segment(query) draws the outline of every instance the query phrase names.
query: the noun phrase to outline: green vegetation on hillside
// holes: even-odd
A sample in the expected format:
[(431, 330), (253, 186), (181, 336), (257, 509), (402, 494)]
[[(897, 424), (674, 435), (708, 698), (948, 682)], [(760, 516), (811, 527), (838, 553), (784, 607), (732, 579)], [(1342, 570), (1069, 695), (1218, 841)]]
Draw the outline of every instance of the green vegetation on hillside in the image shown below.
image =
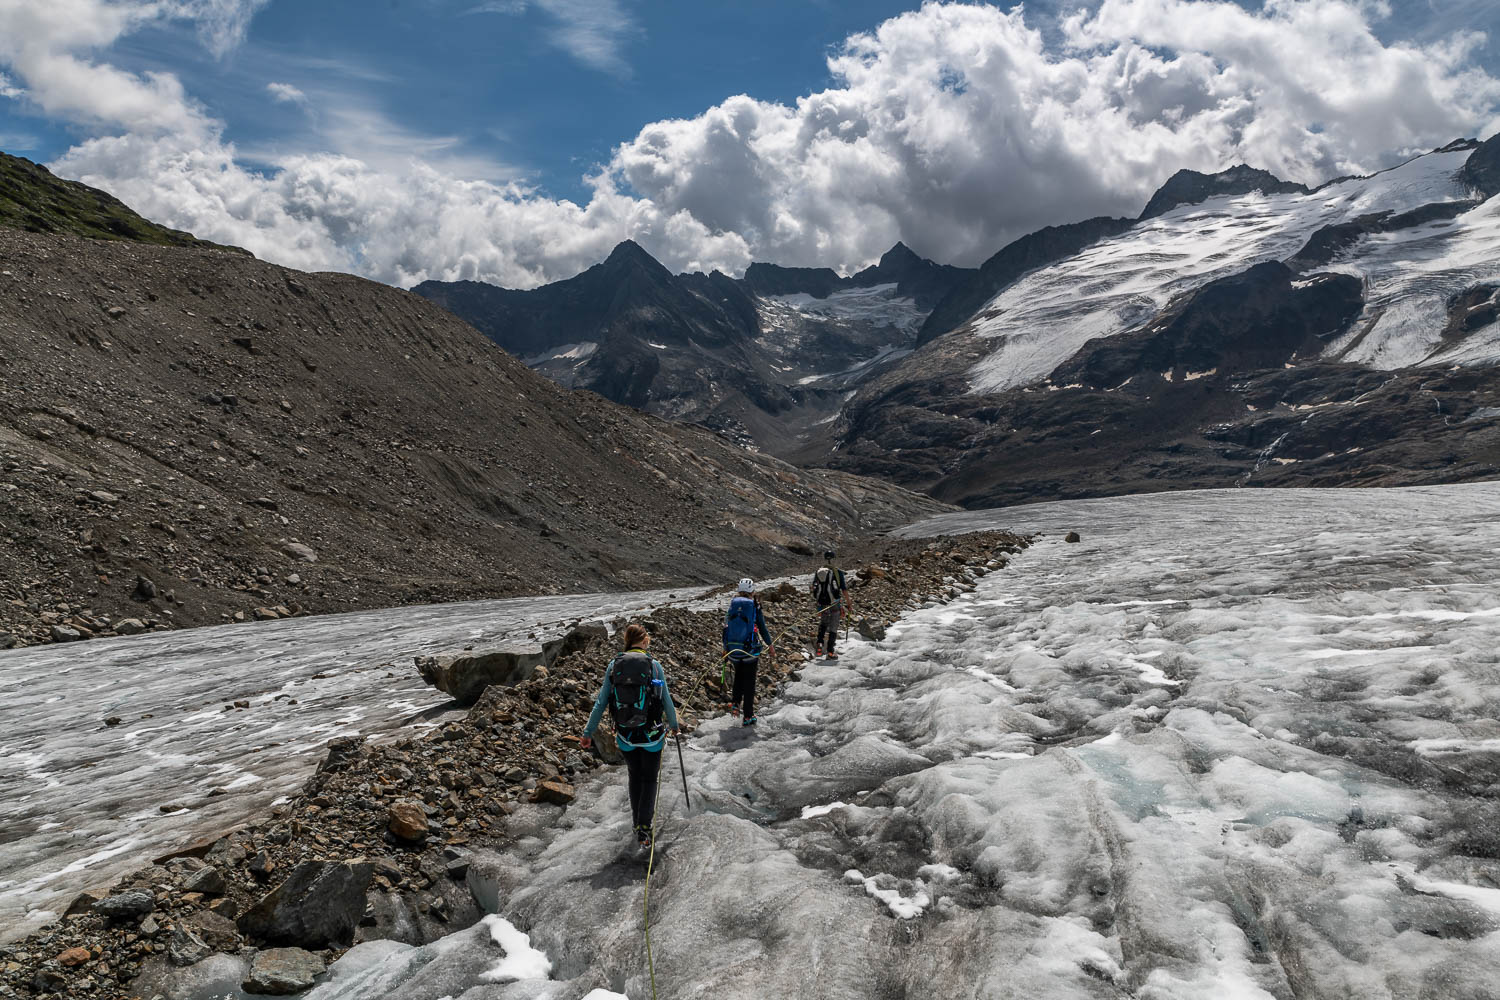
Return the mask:
[(97, 239), (122, 240), (159, 245), (206, 247), (232, 250), (249, 255), (247, 251), (199, 240), (189, 233), (159, 226), (141, 217), (117, 199), (95, 188), (58, 178), (44, 167), (23, 158), (0, 153), (0, 226), (23, 229), (32, 232), (69, 234)]

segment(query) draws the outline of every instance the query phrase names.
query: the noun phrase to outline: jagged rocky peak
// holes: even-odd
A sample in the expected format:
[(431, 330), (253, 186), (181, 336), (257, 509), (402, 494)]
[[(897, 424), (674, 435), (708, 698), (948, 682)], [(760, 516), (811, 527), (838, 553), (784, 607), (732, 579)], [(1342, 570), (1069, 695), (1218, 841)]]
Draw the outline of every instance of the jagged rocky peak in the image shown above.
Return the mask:
[(1215, 174), (1207, 174), (1187, 169), (1179, 170), (1155, 193), (1140, 216), (1141, 220), (1156, 218), (1182, 205), (1197, 204), (1217, 196), (1246, 194), (1256, 192), (1267, 194), (1294, 193), (1308, 193), (1310, 189), (1300, 184), (1284, 181), (1267, 171), (1240, 164)]
[(839, 288), (844, 280), (833, 268), (786, 267), (764, 262), (757, 262), (749, 265), (742, 280), (748, 289), (757, 295), (768, 296), (807, 294), (817, 298), (825, 298)]

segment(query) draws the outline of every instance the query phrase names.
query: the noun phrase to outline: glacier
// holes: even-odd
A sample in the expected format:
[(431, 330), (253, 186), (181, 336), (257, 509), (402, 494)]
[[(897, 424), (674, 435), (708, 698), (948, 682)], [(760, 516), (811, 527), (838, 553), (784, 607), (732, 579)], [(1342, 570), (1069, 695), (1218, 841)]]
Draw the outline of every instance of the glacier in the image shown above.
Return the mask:
[[(1500, 483), (1393, 490), (1206, 491), (1065, 502), (945, 516), (906, 530), (913, 537), (1002, 526), (1040, 534), (1038, 543), (952, 601), (917, 606), (876, 643), (853, 637), (839, 663), (809, 663), (752, 732), (719, 718), (685, 741), (689, 802), (671, 752), (662, 782), (660, 848), (650, 892), (655, 989), (643, 945), (643, 866), (629, 840), (623, 774), (592, 778), (571, 807), (526, 806), (512, 818), (513, 843), (474, 862), (469, 880), (493, 918), (421, 949), (381, 942), (355, 947), (311, 999), (686, 998), (1141, 998), (1145, 1000), (1495, 997), (1500, 955), (1500, 721)], [(501, 983), (485, 979), (498, 966), (541, 969), (547, 971)]]
[[(1092, 339), (1117, 335), (1147, 322), (1177, 297), (1260, 262), (1291, 259), (1317, 230), (1377, 212), (1405, 213), (1427, 205), (1467, 201), (1474, 196), (1456, 178), (1471, 152), (1464, 149), (1433, 152), (1372, 176), (1338, 181), (1306, 194), (1220, 196), (1195, 205), (1182, 206), (1018, 280), (985, 305), (967, 327), (974, 335), (992, 342), (989, 353), (970, 372), (975, 392), (996, 392), (1040, 382)], [(1369, 290), (1365, 314), (1355, 328), (1374, 327), (1355, 345), (1353, 334), (1330, 346), (1325, 354), (1386, 369), (1421, 363), (1471, 363), (1500, 361), (1499, 333), (1446, 351), (1440, 341), (1448, 296), (1479, 281), (1500, 279), (1493, 251), (1500, 231), (1494, 200), (1457, 217), (1394, 233), (1365, 237), (1321, 270), (1348, 272), (1368, 280)]]
[[(13, 941), (54, 918), (82, 889), (107, 885), (165, 849), (231, 828), (295, 791), (313, 771), (331, 738), (356, 735), (380, 736), (402, 729), (436, 725), (448, 697), (423, 684), (412, 664), (412, 655), (532, 634), (544, 639), (563, 633), (566, 622), (626, 614), (673, 601), (678, 592), (653, 591), (453, 603), (169, 632), (0, 652), (0, 699), (7, 707), (0, 753), (0, 942)], [(191, 806), (162, 812), (162, 805)]]

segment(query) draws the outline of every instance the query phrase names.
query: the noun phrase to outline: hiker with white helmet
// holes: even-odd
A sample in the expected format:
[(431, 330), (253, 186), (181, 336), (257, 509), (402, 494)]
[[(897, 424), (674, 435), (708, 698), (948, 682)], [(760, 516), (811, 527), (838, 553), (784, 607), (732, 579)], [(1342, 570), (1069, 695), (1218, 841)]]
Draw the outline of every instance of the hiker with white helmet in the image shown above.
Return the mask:
[(761, 639), (765, 641), (764, 652), (773, 652), (771, 635), (755, 592), (754, 582), (749, 578), (742, 578), (737, 585), (738, 595), (731, 600), (726, 616), (723, 640), (726, 657), (733, 665), (734, 674), (731, 698), (731, 713), (742, 718), (742, 726), (753, 726), (757, 722), (754, 705), (759, 658), (763, 650)]

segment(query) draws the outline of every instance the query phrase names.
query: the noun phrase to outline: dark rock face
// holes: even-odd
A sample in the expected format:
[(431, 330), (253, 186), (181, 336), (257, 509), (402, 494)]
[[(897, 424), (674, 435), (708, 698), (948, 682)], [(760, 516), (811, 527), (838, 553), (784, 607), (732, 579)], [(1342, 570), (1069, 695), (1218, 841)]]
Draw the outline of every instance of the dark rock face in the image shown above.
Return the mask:
[[(426, 282), (413, 290), (470, 322), (501, 346), (565, 387), (587, 389), (611, 400), (670, 419), (702, 424), (734, 439), (783, 455), (800, 449), (802, 436), (837, 406), (848, 386), (807, 382), (853, 370), (852, 380), (868, 375), (859, 364), (910, 345), (913, 309), (928, 309), (973, 272), (927, 261), (899, 242), (877, 264), (845, 279), (831, 270), (753, 264), (742, 281), (717, 272), (672, 275), (636, 243), (621, 243), (606, 261), (570, 279), (527, 291), (513, 291), (471, 282)], [(784, 304), (767, 304), (766, 297), (797, 294), (825, 298), (835, 292), (894, 284), (896, 303), (890, 323), (841, 317), (837, 312), (809, 315)], [(763, 329), (762, 307), (772, 308), (771, 329)]]
[(763, 296), (778, 296), (802, 293), (811, 295), (816, 298), (825, 298), (839, 288), (844, 280), (837, 272), (830, 268), (807, 268), (785, 267), (769, 263), (757, 262), (749, 265), (742, 279), (743, 285), (755, 294)]
[(898, 295), (912, 298), (922, 309), (932, 309), (955, 288), (973, 276), (973, 270), (947, 265), (940, 265), (919, 256), (902, 242), (898, 242), (877, 264), (859, 271), (845, 282), (845, 287), (860, 288), (896, 283)]
[(309, 861), (297, 865), (285, 882), (278, 886), (239, 919), (238, 926), (245, 935), (277, 944), (311, 948), (318, 948), (350, 944), (366, 908), (365, 894), (373, 873), (373, 865), (365, 861), (345, 863)]
[(1309, 282), (1294, 286), (1292, 269), (1274, 260), (1206, 285), (1142, 330), (1091, 342), (1051, 376), (1055, 385), (1081, 384), (1096, 389), (1114, 388), (1134, 377), (1171, 373), (1178, 380), (1192, 373), (1213, 371), (1244, 372), (1287, 363), (1301, 352), (1316, 355), (1328, 341), (1348, 328), (1363, 308), (1363, 284), (1357, 277), (1341, 274), (1321, 275)]
[(1433, 222), (1455, 218), (1473, 207), (1471, 202), (1458, 201), (1432, 204), (1397, 215), (1387, 212), (1375, 213), (1360, 217), (1350, 222), (1323, 227), (1312, 235), (1307, 243), (1287, 264), (1295, 270), (1308, 270), (1328, 264), (1367, 235), (1400, 231)]
[(1488, 199), (1500, 192), (1500, 134), (1484, 142), (1473, 152), (1460, 173), (1460, 179)]
[(153, 910), (155, 903), (154, 898), (150, 892), (134, 890), (107, 897), (94, 903), (92, 907), (93, 911), (113, 920), (127, 920), (143, 918)]
[(979, 270), (955, 285), (937, 304), (922, 326), (917, 339), (917, 346), (922, 346), (968, 321), (989, 301), (1028, 272), (1074, 255), (1092, 244), (1123, 232), (1134, 224), (1131, 220), (1098, 217), (1078, 223), (1048, 227), (1014, 241), (985, 261)]
[(1154, 194), (1140, 216), (1140, 220), (1148, 220), (1164, 214), (1181, 205), (1198, 204), (1211, 198), (1223, 195), (1237, 195), (1259, 192), (1266, 194), (1293, 193), (1309, 193), (1309, 189), (1303, 185), (1280, 180), (1270, 173), (1241, 164), (1211, 175), (1191, 170), (1179, 170)]
[(1456, 340), (1493, 324), (1500, 319), (1500, 286), (1492, 284), (1478, 284), (1451, 299), (1448, 304), (1448, 322), (1442, 335), (1448, 340)]

